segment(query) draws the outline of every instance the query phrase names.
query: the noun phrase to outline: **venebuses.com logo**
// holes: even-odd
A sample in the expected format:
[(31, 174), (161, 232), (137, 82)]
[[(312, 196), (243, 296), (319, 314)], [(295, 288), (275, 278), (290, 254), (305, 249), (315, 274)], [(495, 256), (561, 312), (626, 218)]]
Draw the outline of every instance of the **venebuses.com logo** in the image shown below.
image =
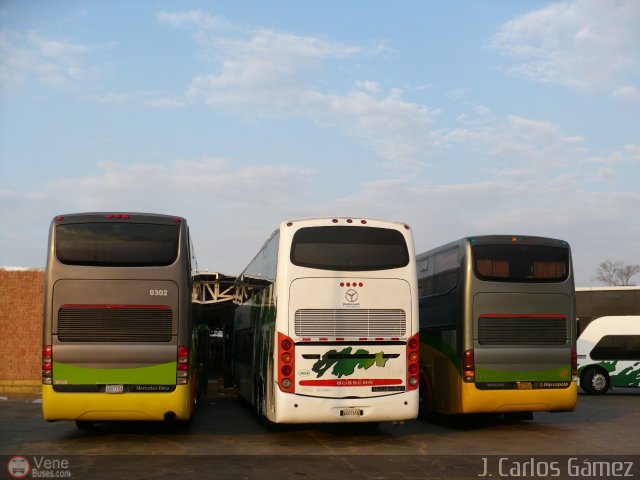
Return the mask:
[(68, 459), (53, 459), (40, 456), (38, 457), (31, 457), (31, 460), (23, 456), (12, 456), (7, 463), (7, 470), (10, 476), (17, 479), (28, 478), (70, 478), (72, 474), (69, 468), (70, 466)]
[(22, 456), (13, 456), (9, 461), (7, 465), (7, 469), (9, 474), (14, 478), (26, 478), (29, 473), (30, 473), (31, 469), (28, 459)]

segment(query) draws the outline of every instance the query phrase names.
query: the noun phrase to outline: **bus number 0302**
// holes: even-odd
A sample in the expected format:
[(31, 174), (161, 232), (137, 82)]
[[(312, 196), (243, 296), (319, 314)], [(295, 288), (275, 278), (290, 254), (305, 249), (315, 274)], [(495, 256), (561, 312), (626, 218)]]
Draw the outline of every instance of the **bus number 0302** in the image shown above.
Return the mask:
[(150, 289), (149, 292), (150, 296), (168, 296), (168, 290), (158, 290)]

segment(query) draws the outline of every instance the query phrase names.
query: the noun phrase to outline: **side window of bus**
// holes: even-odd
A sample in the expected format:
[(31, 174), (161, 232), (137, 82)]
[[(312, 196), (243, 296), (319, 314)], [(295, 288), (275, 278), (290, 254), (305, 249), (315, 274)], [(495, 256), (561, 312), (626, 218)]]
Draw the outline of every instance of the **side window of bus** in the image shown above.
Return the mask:
[(458, 246), (430, 257), (426, 272), (428, 276), (422, 279), (419, 303), (420, 317), (420, 324), (422, 328), (431, 328), (434, 336), (441, 336), (441, 330), (455, 328), (458, 323), (457, 298), (457, 290), (459, 267)]
[(451, 249), (440, 253), (435, 256), (434, 277), (434, 294), (442, 295), (448, 293), (457, 286), (459, 270), (459, 265), (458, 246)]
[(417, 265), (418, 275), (420, 279), (418, 293), (419, 297), (429, 296), (434, 294), (434, 281), (433, 277), (434, 269), (434, 257), (428, 257), (419, 261)]
[(600, 340), (592, 350), (590, 355), (593, 360), (640, 360), (640, 335), (606, 335)]

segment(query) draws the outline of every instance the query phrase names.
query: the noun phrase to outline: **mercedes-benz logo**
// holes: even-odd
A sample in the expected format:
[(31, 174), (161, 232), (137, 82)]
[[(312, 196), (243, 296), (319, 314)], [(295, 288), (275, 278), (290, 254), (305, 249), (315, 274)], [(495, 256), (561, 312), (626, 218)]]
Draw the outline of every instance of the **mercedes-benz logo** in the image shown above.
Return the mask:
[(349, 302), (353, 302), (357, 301), (358, 297), (358, 292), (352, 289), (350, 289), (346, 291), (345, 296), (346, 300)]

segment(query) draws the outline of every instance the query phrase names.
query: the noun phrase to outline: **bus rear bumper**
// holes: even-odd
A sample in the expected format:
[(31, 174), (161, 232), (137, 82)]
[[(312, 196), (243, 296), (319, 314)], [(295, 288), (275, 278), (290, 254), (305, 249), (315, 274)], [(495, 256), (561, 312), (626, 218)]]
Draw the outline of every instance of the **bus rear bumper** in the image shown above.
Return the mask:
[(175, 391), (168, 393), (126, 393), (118, 394), (96, 393), (65, 393), (55, 392), (51, 385), (42, 385), (42, 409), (44, 419), (48, 421), (63, 420), (96, 421), (115, 421), (119, 420), (142, 421), (160, 421), (165, 419), (188, 420), (192, 411), (190, 399), (190, 385), (177, 385)]
[(577, 400), (577, 382), (571, 382), (569, 387), (560, 389), (505, 390), (478, 390), (474, 384), (462, 383), (462, 395), (463, 401), (461, 413), (496, 413), (546, 411), (551, 412), (570, 411), (575, 408)]
[(417, 390), (400, 394), (381, 397), (340, 399), (319, 397), (311, 397), (292, 394), (277, 393), (278, 415), (269, 411), (266, 416), (275, 423), (355, 423), (410, 420), (417, 418), (419, 397)]

